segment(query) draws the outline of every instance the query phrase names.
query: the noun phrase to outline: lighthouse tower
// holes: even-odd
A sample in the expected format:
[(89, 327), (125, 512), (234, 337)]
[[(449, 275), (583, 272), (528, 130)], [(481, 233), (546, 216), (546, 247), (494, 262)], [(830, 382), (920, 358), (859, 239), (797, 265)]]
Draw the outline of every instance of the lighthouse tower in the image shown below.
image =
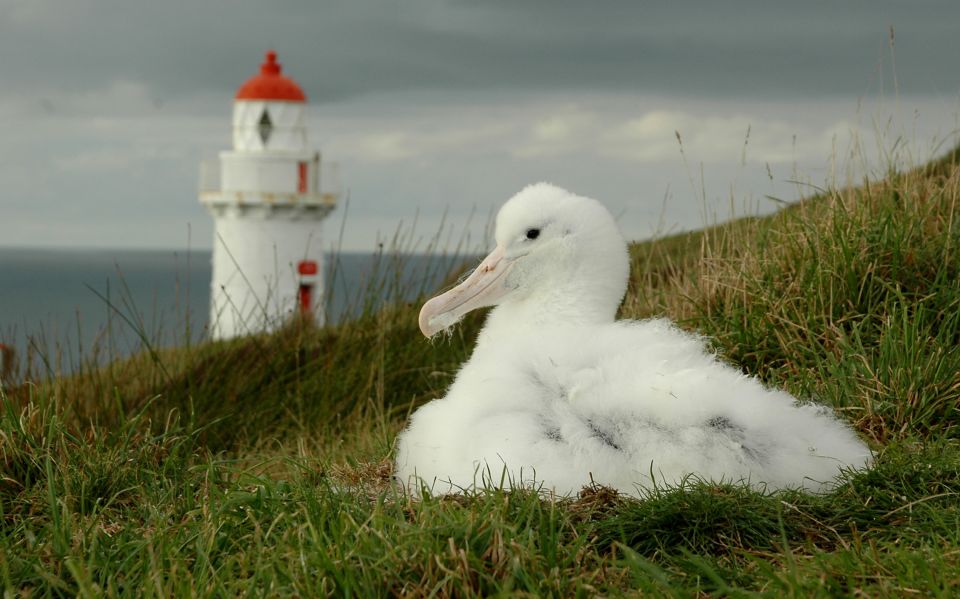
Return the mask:
[(294, 317), (319, 318), (318, 299), (321, 295), (323, 254), (320, 233), (321, 221), (334, 209), (338, 194), (321, 191), (321, 155), (308, 147), (305, 113), (308, 100), (297, 82), (283, 75), (275, 51), (268, 51), (259, 73), (245, 82), (237, 91), (233, 107), (233, 149), (219, 154), (219, 184), (210, 184), (202, 174), (200, 201), (215, 219), (212, 264), (210, 327), (212, 338), (222, 339), (276, 328)]

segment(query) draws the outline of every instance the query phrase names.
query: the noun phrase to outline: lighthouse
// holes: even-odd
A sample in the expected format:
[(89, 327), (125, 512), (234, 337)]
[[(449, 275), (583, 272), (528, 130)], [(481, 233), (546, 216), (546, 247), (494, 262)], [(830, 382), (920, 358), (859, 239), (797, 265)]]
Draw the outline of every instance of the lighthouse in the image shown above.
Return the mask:
[(307, 98), (298, 83), (283, 74), (275, 52), (268, 51), (259, 73), (242, 84), (234, 97), (232, 124), (232, 150), (220, 152), (218, 168), (202, 170), (200, 200), (214, 219), (210, 313), (210, 332), (213, 339), (222, 339), (275, 329), (296, 316), (316, 320), (323, 317), (318, 303), (322, 293), (323, 252), (320, 230), (321, 222), (336, 206), (337, 194), (321, 174), (330, 170), (322, 168), (320, 154), (309, 148), (306, 121)]

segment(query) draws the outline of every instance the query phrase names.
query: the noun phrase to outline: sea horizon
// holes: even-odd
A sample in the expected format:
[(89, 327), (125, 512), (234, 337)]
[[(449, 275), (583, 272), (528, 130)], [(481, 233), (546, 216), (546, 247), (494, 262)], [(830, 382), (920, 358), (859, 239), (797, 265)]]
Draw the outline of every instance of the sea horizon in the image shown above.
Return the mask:
[[(100, 364), (153, 347), (174, 347), (203, 342), (208, 336), (211, 266), (211, 249), (149, 249), (30, 247), (0, 246), (0, 342), (14, 348), (22, 369), (70, 372), (93, 359)], [(328, 252), (324, 256), (323, 316), (330, 325), (356, 316), (360, 311), (399, 301), (410, 301), (439, 287), (454, 268), (472, 260), (469, 256), (396, 252)]]

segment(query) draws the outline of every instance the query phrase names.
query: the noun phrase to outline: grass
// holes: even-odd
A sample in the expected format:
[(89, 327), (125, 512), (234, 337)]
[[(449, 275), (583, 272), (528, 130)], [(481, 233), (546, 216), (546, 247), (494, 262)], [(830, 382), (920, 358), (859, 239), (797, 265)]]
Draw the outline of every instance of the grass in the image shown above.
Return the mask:
[(960, 585), (960, 353), (959, 170), (956, 151), (938, 162), (821, 194), (766, 219), (753, 218), (631, 246), (633, 276), (621, 316), (633, 318), (664, 314), (710, 337), (720, 355), (772, 384), (834, 406), (878, 451), (875, 468), (850, 475), (828, 496), (765, 492), (689, 479), (678, 488), (657, 489), (639, 501), (593, 486), (574, 498), (553, 498), (517, 491), (412, 500), (390, 483), (392, 441), (411, 409), (442, 393), (467, 355), (482, 319), (469, 317), (450, 339), (430, 344), (418, 335), (415, 304), (368, 310), (356, 320), (322, 328), (294, 324), (274, 334), (151, 353), (48, 381), (31, 381), (6, 389), (0, 423), (0, 581), (8, 594), (52, 596), (148, 595), (575, 596), (610, 595), (955, 596)]

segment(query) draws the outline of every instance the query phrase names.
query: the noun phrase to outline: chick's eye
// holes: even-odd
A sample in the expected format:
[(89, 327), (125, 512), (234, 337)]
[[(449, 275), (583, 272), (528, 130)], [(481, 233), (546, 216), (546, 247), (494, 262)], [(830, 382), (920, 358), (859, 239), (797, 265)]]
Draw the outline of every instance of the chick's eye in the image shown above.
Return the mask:
[(537, 239), (540, 234), (540, 229), (536, 228), (531, 228), (526, 231), (526, 238), (532, 240)]

